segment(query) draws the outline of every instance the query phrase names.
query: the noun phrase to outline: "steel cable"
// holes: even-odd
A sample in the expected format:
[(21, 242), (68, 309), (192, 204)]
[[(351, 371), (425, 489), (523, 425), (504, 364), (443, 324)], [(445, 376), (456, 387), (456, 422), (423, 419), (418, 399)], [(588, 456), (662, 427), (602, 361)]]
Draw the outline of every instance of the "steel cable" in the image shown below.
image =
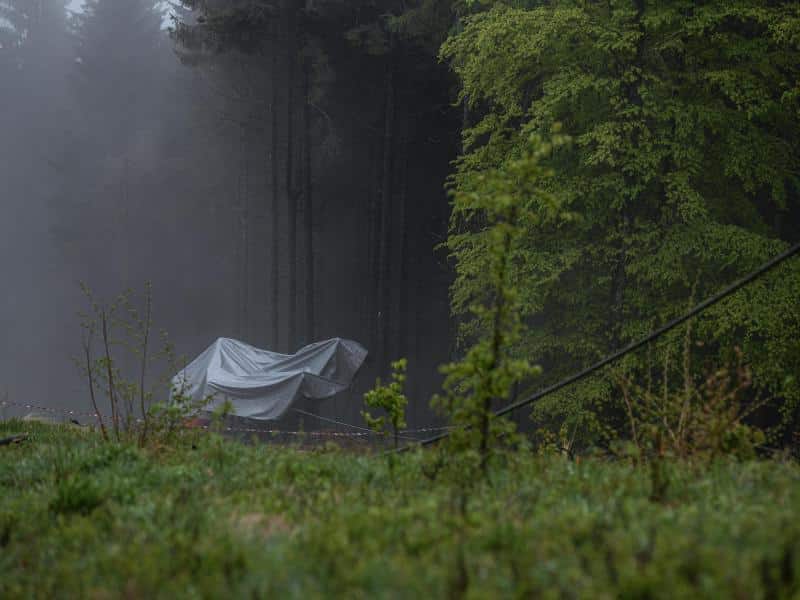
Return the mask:
[[(597, 362), (572, 375), (521, 400), (510, 404), (494, 413), (497, 416), (502, 416), (522, 407), (529, 405), (578, 381), (585, 378), (634, 351), (648, 344), (719, 302), (754, 281), (787, 260), (800, 252), (800, 242), (765, 263), (760, 267), (746, 276), (734, 282), (716, 294), (706, 299), (684, 314), (672, 320), (655, 330), (651, 334), (616, 351)], [(449, 432), (445, 432), (420, 441), (419, 445), (426, 446), (439, 441), (449, 436)], [(408, 450), (412, 447), (408, 445), (396, 450), (400, 452)]]

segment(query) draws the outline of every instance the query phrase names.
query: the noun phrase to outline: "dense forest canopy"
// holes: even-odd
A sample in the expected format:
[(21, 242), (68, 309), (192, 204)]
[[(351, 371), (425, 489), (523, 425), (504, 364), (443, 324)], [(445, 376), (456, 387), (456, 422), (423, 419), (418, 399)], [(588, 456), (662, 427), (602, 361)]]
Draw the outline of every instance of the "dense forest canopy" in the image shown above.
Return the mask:
[[(399, 35), (386, 18), (391, 11), (402, 12), (402, 3), (342, 2), (210, 2), (185, 2), (186, 10), (172, 31), (180, 60), (198, 71), (216, 73), (230, 107), (229, 117), (240, 124), (264, 158), (253, 168), (267, 176), (267, 186), (248, 192), (246, 216), (263, 213), (268, 234), (261, 243), (272, 260), (260, 264), (255, 257), (239, 256), (264, 274), (271, 300), (266, 314), (270, 329), (266, 338), (268, 346), (289, 350), (292, 340), (310, 341), (321, 336), (346, 334), (362, 341), (371, 350), (365, 382), (371, 383), (372, 375), (385, 374), (392, 359), (409, 357), (409, 377), (414, 396), (410, 413), (429, 420), (428, 400), (439, 379), (435, 366), (448, 358), (450, 334), (445, 294), (451, 278), (433, 249), (445, 236), (448, 209), (443, 185), (458, 146), (459, 114), (450, 104), (446, 67), (436, 62), (433, 48)], [(345, 297), (355, 291), (348, 308), (325, 306), (324, 297)], [(358, 280), (350, 291), (342, 276), (354, 267)], [(361, 419), (352, 405), (338, 408), (351, 418)], [(336, 257), (355, 242), (357, 256)], [(252, 303), (247, 313), (259, 311)], [(348, 234), (353, 223), (358, 231)]]
[[(310, 29), (321, 18), (369, 53), (391, 53), (408, 44), (432, 54), (452, 66), (463, 112), (463, 148), (450, 183), (456, 195), (446, 247), (457, 271), (451, 299), (463, 343), (480, 335), (488, 323), (472, 315), (471, 306), (488, 300), (491, 254), (485, 209), (467, 199), (485, 194), (486, 174), (518, 158), (532, 132), (547, 137), (555, 127), (572, 140), (547, 159), (556, 176), (547, 184), (561, 206), (557, 217), (531, 219), (515, 244), (511, 278), (520, 286), (520, 312), (530, 328), (514, 346), (513, 354), (541, 363), (551, 381), (593, 361), (659, 326), (796, 241), (800, 216), (799, 150), (800, 10), (794, 2), (685, 2), (614, 1), (600, 4), (574, 1), (530, 2), (308, 2), (296, 5), (299, 17)], [(739, 347), (755, 374), (756, 392), (775, 399), (771, 406), (789, 418), (800, 398), (797, 379), (785, 375), (800, 368), (800, 306), (796, 301), (800, 275), (797, 265), (788, 265), (704, 314), (690, 329), (625, 362), (623, 369), (640, 377), (655, 370), (668, 380), (669, 364), (680, 367), (685, 338), (690, 337), (694, 374), (732, 359)], [(533, 420), (540, 426), (581, 431), (591, 440), (600, 429), (596, 417), (616, 395), (618, 371), (583, 382), (537, 406)], [(241, 39), (242, 27), (262, 26), (275, 16), (274, 4), (250, 1), (237, 3), (191, 2), (200, 22), (183, 30), (186, 40)], [(532, 197), (525, 200), (534, 213), (541, 210)]]
[[(14, 284), (1, 299), (4, 337), (0, 338), (0, 395), (86, 409), (85, 381), (70, 360), (80, 351), (80, 313), (87, 309), (78, 282), (83, 280), (101, 301), (130, 288), (152, 280), (156, 325), (170, 332), (180, 354), (193, 357), (217, 337), (232, 336), (265, 348), (291, 353), (311, 341), (343, 335), (361, 342), (372, 351), (357, 388), (322, 408), (347, 420), (359, 420), (363, 392), (395, 357), (407, 356), (412, 393), (409, 420), (423, 425), (429, 420), (428, 399), (441, 381), (436, 368), (450, 353), (447, 289), (451, 279), (443, 259), (431, 250), (446, 236), (448, 205), (443, 184), (459, 145), (459, 113), (451, 106), (445, 66), (436, 62), (432, 49), (404, 47), (405, 54), (388, 54), (379, 40), (380, 11), (365, 1), (361, 19), (343, 2), (319, 15), (301, 3), (257, 3), (255, 13), (226, 11), (219, 21), (197, 10), (154, 0), (13, 0), (0, 3), (0, 74), (4, 106), (0, 116), (0, 182), (14, 217), (0, 221), (0, 269)], [(185, 42), (183, 22), (200, 26), (197, 48)], [(48, 377), (38, 377), (37, 364), (49, 363)], [(223, 35), (232, 18), (237, 28)]]
[[(800, 77), (796, 3), (787, 2), (638, 2), (598, 4), (571, 2), (512, 4), (499, 2), (464, 20), (462, 29), (445, 42), (440, 56), (451, 62), (462, 83), (461, 100), (474, 116), (464, 131), (465, 152), (458, 161), (455, 188), (481, 192), (481, 173), (516, 156), (530, 131), (546, 135), (558, 122), (573, 144), (554, 152), (550, 162), (556, 174), (551, 186), (572, 218), (533, 224), (517, 249), (516, 273), (523, 295), (522, 307), (533, 325), (518, 351), (542, 361), (553, 375), (562, 375), (640, 337), (780, 251), (799, 237), (800, 209), (797, 83)], [(795, 264), (771, 275), (704, 315), (695, 325), (698, 362), (720, 362), (740, 345), (763, 392), (796, 406), (799, 382), (785, 375), (798, 370), (800, 268)], [(457, 205), (448, 244), (457, 262), (458, 278), (453, 289), (453, 310), (463, 315), (484, 289), (479, 210)], [(536, 411), (539, 418), (567, 413), (576, 420), (592, 402), (612, 394), (608, 380), (595, 380), (555, 397)], [(664, 361), (662, 350), (628, 367), (639, 371)], [(481, 324), (468, 320), (465, 334)]]
[[(53, 249), (81, 269), (60, 269), (59, 276), (130, 285), (153, 263), (155, 239), (214, 229), (209, 249), (214, 275), (181, 288), (211, 298), (184, 328), (224, 330), (286, 352), (319, 337), (348, 332), (371, 348), (370, 375), (387, 373), (390, 361), (409, 355), (410, 408), (424, 421), (437, 363), (461, 355), (491, 329), (490, 311), (472, 311), (496, 301), (498, 288), (492, 285), (492, 211), (483, 203), (509, 194), (521, 207), (507, 275), (524, 330), (503, 352), (542, 366), (544, 375), (521, 382), (522, 392), (549, 384), (656, 328), (796, 241), (799, 223), (800, 11), (794, 2), (613, 1), (608, 3), (468, 0), (190, 0), (167, 9), (163, 2), (96, 0), (80, 3), (10, 0), (0, 3), (0, 68), (25, 116), (50, 115), (25, 132), (50, 167), (33, 189), (47, 215)], [(619, 385), (628, 378), (672, 389), (740, 356), (755, 377), (751, 397), (770, 400), (756, 418), (770, 424), (795, 418), (800, 392), (794, 373), (800, 365), (797, 265), (787, 264), (615, 368), (553, 395), (517, 421), (594, 444), (609, 423), (620, 423)], [(540, 165), (551, 174), (534, 193), (514, 184), (513, 166), (526, 155), (532, 138), (546, 141), (560, 139)], [(9, 182), (22, 190), (24, 160), (8, 146)], [(156, 219), (154, 207), (178, 190), (168, 226)], [(458, 336), (452, 335), (441, 297), (447, 285)], [(25, 120), (5, 114), (5, 128), (22, 132)], [(182, 269), (194, 258), (191, 243), (182, 245)], [(55, 97), (40, 93), (47, 82), (60, 88)], [(83, 234), (93, 221), (104, 223), (89, 236)], [(441, 267), (448, 258), (453, 278)]]

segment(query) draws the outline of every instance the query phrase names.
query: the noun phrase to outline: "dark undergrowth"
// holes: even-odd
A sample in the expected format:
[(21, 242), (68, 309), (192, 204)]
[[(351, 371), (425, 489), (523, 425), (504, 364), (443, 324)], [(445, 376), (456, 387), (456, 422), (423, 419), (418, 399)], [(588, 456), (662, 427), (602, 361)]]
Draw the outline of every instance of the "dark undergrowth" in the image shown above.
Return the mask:
[(575, 462), (556, 456), (513, 455), (490, 469), (488, 482), (476, 484), (463, 519), (454, 508), (451, 485), (422, 475), (422, 453), (398, 455), (391, 471), (382, 457), (326, 449), (309, 452), (260, 444), (247, 445), (199, 432), (170, 446), (145, 447), (102, 442), (98, 433), (10, 420), (0, 424), (0, 437), (27, 431), (29, 438), (23, 444), (0, 447), (0, 598), (349, 597), (419, 597), (796, 598), (800, 592), (800, 468), (796, 463), (776, 461), (662, 462), (658, 500), (654, 501), (652, 469), (598, 459)]

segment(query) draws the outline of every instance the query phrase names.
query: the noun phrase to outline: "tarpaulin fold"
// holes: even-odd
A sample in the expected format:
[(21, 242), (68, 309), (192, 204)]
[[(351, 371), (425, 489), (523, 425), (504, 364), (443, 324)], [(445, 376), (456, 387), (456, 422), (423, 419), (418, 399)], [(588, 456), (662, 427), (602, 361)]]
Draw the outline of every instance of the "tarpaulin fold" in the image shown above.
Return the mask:
[(300, 398), (322, 400), (347, 389), (366, 358), (367, 350), (355, 341), (337, 338), (311, 344), (302, 348), (292, 356), (260, 349), (240, 341), (228, 338), (219, 338), (172, 379), (173, 398), (177, 392), (198, 404), (212, 397), (202, 410), (210, 411), (227, 401), (231, 402), (233, 415), (261, 420), (274, 420), (279, 418)]

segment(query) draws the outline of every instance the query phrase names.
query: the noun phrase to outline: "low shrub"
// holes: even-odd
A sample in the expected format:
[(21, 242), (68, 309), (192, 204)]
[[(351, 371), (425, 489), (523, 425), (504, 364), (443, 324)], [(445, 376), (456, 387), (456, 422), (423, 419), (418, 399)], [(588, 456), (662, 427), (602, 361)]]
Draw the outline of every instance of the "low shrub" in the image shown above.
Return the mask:
[(52, 427), (24, 445), (0, 452), (0, 597), (286, 597), (511, 597), (792, 598), (800, 592), (800, 467), (795, 462), (743, 460), (721, 457), (701, 463), (675, 460), (664, 463), (669, 484), (660, 502), (653, 502), (651, 472), (626, 461), (539, 456), (529, 452), (508, 452), (505, 460), (491, 461), (487, 478), (472, 484), (464, 516), (454, 509), (451, 483), (443, 477), (432, 481), (419, 473), (429, 454), (420, 450), (397, 455), (392, 469), (382, 457), (338, 452), (310, 453), (266, 445), (245, 445), (210, 434), (198, 438), (195, 448), (183, 444), (157, 449), (103, 442), (101, 436)]

